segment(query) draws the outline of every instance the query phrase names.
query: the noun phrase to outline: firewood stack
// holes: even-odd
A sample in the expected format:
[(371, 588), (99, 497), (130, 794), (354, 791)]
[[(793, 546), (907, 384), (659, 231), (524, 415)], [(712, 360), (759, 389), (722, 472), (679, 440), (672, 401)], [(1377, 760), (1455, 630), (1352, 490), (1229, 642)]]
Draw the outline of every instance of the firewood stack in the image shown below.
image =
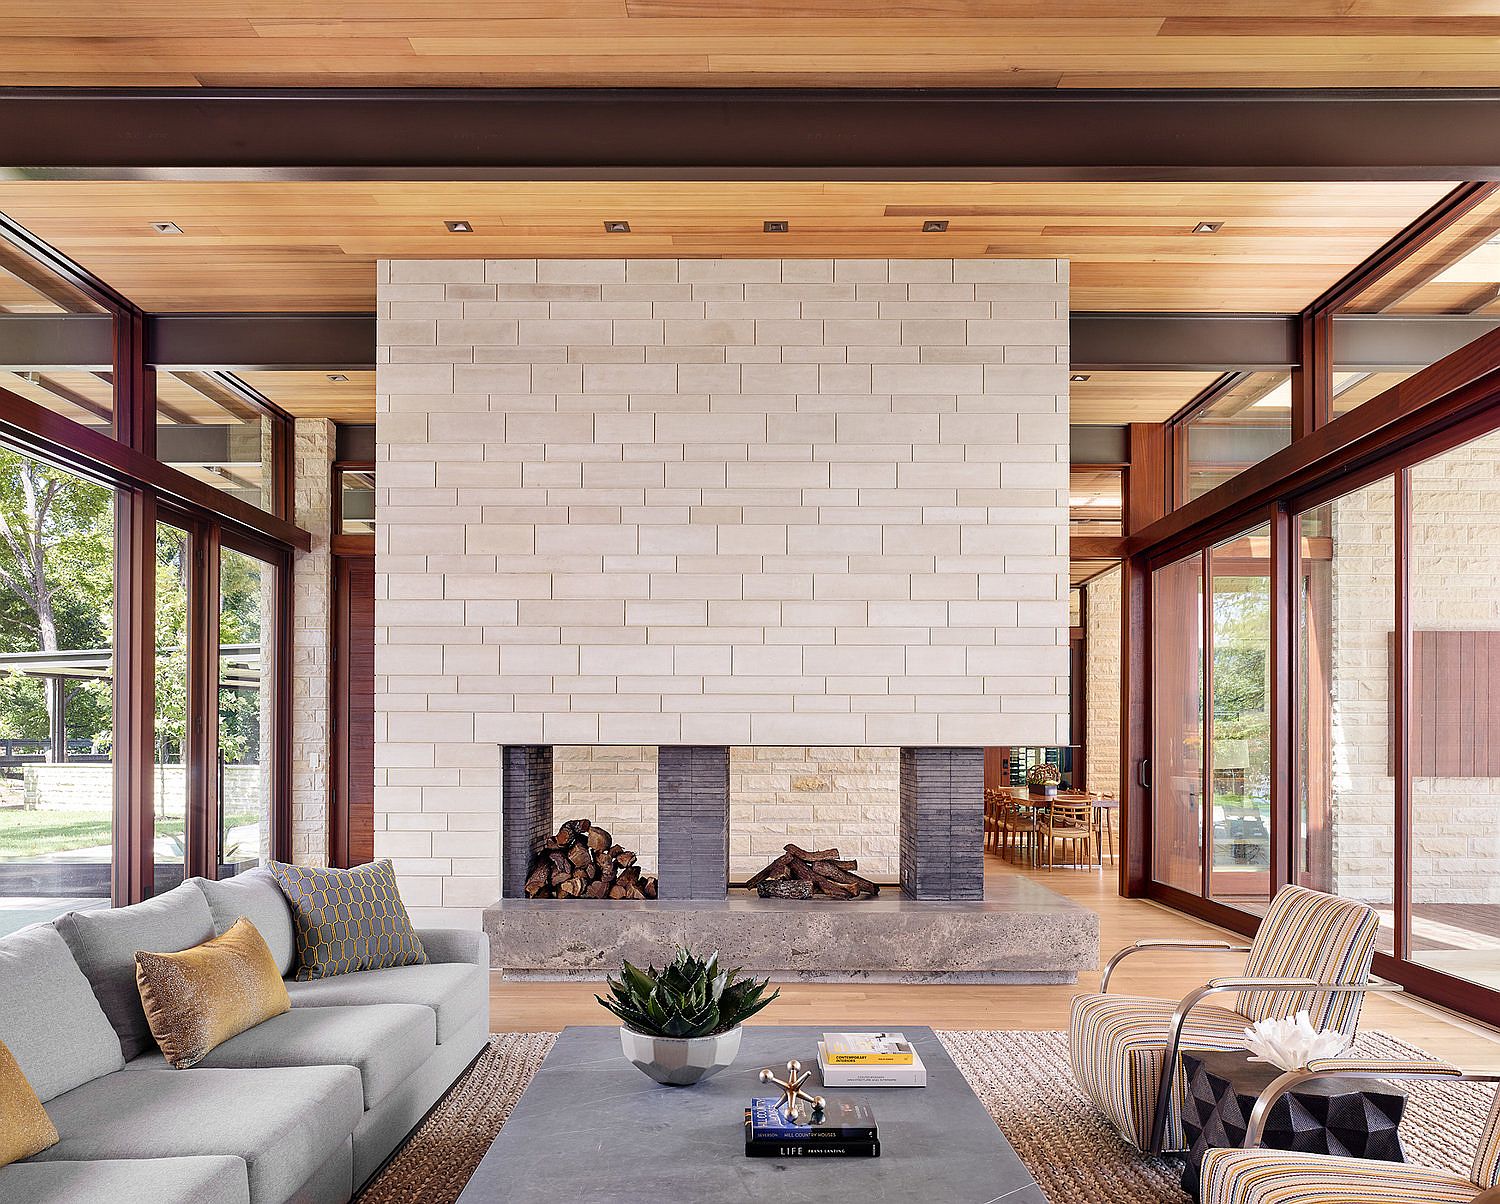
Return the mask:
[(878, 894), (880, 886), (852, 872), (857, 868), (857, 861), (840, 859), (839, 849), (833, 848), (817, 851), (809, 851), (788, 843), (783, 854), (748, 880), (747, 888), (758, 889), (762, 883), (775, 883), (793, 880), (810, 883), (812, 894), (841, 899), (872, 897)]
[(563, 823), (555, 836), (542, 838), (533, 843), (531, 861), (524, 891), (527, 898), (652, 899), (657, 898), (657, 878), (644, 873), (636, 862), (636, 853), (614, 844), (610, 833), (584, 817)]

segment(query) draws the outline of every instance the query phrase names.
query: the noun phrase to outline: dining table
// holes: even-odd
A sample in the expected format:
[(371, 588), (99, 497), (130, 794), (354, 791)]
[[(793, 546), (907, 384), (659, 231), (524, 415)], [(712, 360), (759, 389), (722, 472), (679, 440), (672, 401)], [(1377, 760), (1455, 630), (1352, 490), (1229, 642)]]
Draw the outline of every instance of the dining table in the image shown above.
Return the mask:
[[(1103, 838), (1105, 827), (1109, 822), (1109, 812), (1119, 810), (1119, 800), (1087, 791), (1061, 790), (1051, 797), (1034, 795), (1025, 787), (1007, 787), (1001, 792), (1007, 801), (1029, 814), (1032, 826), (1031, 857), (1032, 868), (1040, 868), (1039, 835), (1042, 817), (1054, 802), (1071, 803), (1090, 803), (1094, 808), (1095, 830), (1095, 857), (1089, 863), (1103, 869), (1104, 861)], [(1113, 861), (1113, 840), (1111, 839), (1111, 855)]]

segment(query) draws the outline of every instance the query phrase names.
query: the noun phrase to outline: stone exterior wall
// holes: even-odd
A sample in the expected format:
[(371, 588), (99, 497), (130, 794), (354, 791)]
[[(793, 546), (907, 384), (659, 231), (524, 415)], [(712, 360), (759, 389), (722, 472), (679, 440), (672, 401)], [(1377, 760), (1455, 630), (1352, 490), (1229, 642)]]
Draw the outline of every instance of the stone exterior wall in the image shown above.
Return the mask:
[(1332, 889), (1337, 893), (1375, 903), (1392, 903), (1395, 859), (1394, 781), (1390, 773), (1390, 641), (1394, 626), (1394, 504), (1391, 483), (1386, 479), (1334, 501), (1330, 529), (1333, 550), (1331, 675), (1332, 679)]
[(449, 261), (378, 264), (376, 814), (443, 813), (445, 829), (377, 833), (377, 853), (393, 855), (420, 921), (474, 922), (499, 893), (498, 789), (500, 744), (959, 745), (1056, 742), (1067, 732), (1067, 264), (1059, 261), (605, 260)]
[[(37, 763), (23, 766), (23, 806), (28, 809), (95, 811), (111, 809), (113, 797), (113, 766), (109, 763)], [(259, 765), (227, 765), (224, 770), (225, 801), (231, 811), (242, 814), (263, 815), (262, 791), (264, 779)], [(180, 817), (186, 796), (185, 770), (179, 763), (154, 766), (155, 797), (174, 801), (168, 809)]]
[[(1410, 589), (1414, 630), (1500, 630), (1500, 433), (1495, 433), (1412, 469), (1412, 540)], [(1413, 783), (1412, 902), (1500, 903), (1500, 779), (1490, 778), (1417, 777)], [(1490, 678), (1489, 698), (1500, 699), (1500, 682)]]
[(899, 800), (900, 771), (899, 749), (887, 747), (809, 748), (807, 747), (732, 747), (730, 767), (730, 873), (732, 880), (744, 880), (779, 855), (788, 841), (806, 848), (837, 846), (845, 857), (859, 859), (859, 873), (876, 881), (895, 882), (898, 874)]
[(1088, 790), (1119, 796), (1120, 734), (1122, 672), (1121, 651), (1121, 572), (1117, 567), (1085, 585), (1085, 698), (1086, 718), (1085, 777)]
[[(1393, 629), (1391, 486), (1386, 482), (1339, 500), (1334, 504), (1334, 788), (1333, 869), (1338, 892), (1384, 903), (1392, 898), (1394, 851), (1394, 781), (1390, 775), (1389, 648)], [(1500, 629), (1500, 477), (1500, 435), (1491, 435), (1412, 469), (1411, 611), (1414, 631)], [(1411, 852), (1413, 903), (1500, 904), (1500, 878), (1493, 870), (1500, 858), (1500, 778), (1418, 777), (1413, 779)], [(1492, 681), (1491, 698), (1500, 692)]]
[(335, 424), (325, 419), (298, 419), (295, 424), (295, 461), (294, 480), (295, 522), (312, 535), (311, 551), (297, 553), (293, 571), (292, 730), (286, 751), (291, 760), (292, 814), (292, 858), (298, 863), (316, 865), (328, 863), (328, 807), (330, 795), (331, 726), (330, 640), (332, 632), (330, 543), (332, 506), (332, 464), (335, 446)]

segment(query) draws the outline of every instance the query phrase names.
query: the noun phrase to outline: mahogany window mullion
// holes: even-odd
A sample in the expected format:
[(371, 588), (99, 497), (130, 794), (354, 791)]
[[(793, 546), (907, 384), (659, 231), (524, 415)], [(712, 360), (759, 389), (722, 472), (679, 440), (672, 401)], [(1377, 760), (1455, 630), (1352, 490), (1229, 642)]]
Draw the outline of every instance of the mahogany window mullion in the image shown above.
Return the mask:
[(1396, 711), (1394, 760), (1395, 778), (1395, 838), (1394, 908), (1395, 914), (1394, 957), (1406, 961), (1410, 954), (1410, 906), (1412, 765), (1411, 761), (1412, 639), (1410, 583), (1411, 529), (1411, 469), (1403, 466), (1395, 475), (1394, 485), (1395, 575), (1395, 665)]
[(190, 530), (192, 542), (188, 627), (188, 671), (187, 708), (189, 719), (186, 753), (188, 788), (187, 851), (189, 875), (218, 878), (220, 836), (218, 814), (218, 726), (217, 722), (219, 541), (217, 528), (213, 523), (194, 522)]
[(154, 894), (154, 822), (155, 604), (156, 508), (149, 490), (115, 489), (115, 574), (113, 676), (113, 783), (112, 900), (117, 907), (141, 901)]
[(1204, 549), (1201, 559), (1202, 584), (1200, 621), (1202, 625), (1201, 651), (1202, 671), (1200, 695), (1202, 744), (1201, 757), (1202, 790), (1200, 798), (1202, 897), (1212, 899), (1213, 845), (1213, 796), (1212, 792), (1214, 721), (1214, 638), (1212, 616), (1213, 569), (1214, 552), (1212, 546)]
[(1271, 610), (1270, 651), (1271, 666), (1269, 751), (1271, 774), (1269, 895), (1293, 879), (1296, 800), (1294, 765), (1296, 697), (1296, 621), (1300, 574), (1300, 530), (1284, 506), (1274, 505), (1269, 513), (1270, 537), (1269, 590)]

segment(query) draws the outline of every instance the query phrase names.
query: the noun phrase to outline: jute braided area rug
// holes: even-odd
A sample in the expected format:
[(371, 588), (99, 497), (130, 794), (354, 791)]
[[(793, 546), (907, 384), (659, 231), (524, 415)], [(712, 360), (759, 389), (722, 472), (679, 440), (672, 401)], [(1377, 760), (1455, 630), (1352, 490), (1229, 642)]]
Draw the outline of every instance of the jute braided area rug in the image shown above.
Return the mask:
[[(1120, 1139), (1073, 1083), (1063, 1032), (951, 1031), (938, 1034), (977, 1094), (1054, 1204), (1188, 1204), (1178, 1184), (1181, 1166), (1177, 1159), (1145, 1157)], [(484, 1054), (416, 1130), (370, 1187), (358, 1197), (359, 1204), (452, 1204), (553, 1043), (554, 1034), (496, 1034)], [(1405, 1084), (1410, 1100), (1402, 1132), (1409, 1160), (1466, 1174), (1490, 1101), (1490, 1089), (1476, 1084)], [(1419, 1050), (1381, 1032), (1368, 1032), (1357, 1041), (1356, 1053), (1386, 1057), (1419, 1055)], [(689, 1201), (659, 1201), (663, 1204), (693, 1204)]]

